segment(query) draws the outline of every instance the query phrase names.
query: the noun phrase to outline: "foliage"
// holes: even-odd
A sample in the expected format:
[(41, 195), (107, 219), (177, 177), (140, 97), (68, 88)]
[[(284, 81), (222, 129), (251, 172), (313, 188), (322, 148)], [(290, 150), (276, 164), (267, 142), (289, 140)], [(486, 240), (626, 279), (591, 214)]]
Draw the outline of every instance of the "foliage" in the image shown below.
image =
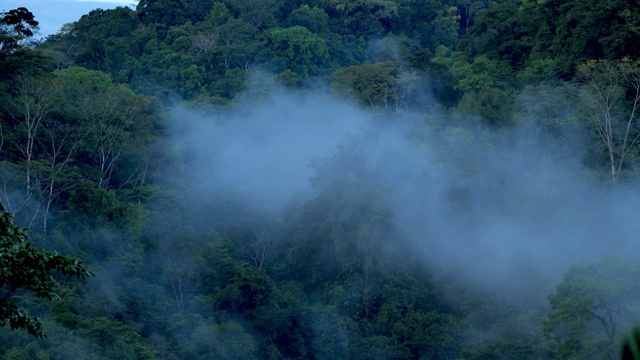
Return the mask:
[(640, 358), (640, 330), (636, 327), (634, 327), (631, 332), (626, 335), (624, 341), (623, 340), (622, 354), (621, 358), (624, 360), (634, 360)]
[(551, 0), (547, 1), (524, 1), (520, 4), (508, 1), (497, 2), (479, 14), (469, 32), (468, 46), (465, 39), (465, 48), (470, 52), (476, 54), (484, 54), (495, 60), (508, 61), (516, 70), (539, 58), (555, 58), (558, 73), (565, 78), (570, 78), (579, 64), (591, 59), (605, 59), (612, 60), (627, 57), (638, 58), (638, 48), (631, 45), (637, 41), (639, 35), (627, 21), (624, 15), (632, 12), (631, 8), (637, 9), (637, 4), (624, 1), (615, 1), (604, 3), (594, 0), (584, 1), (576, 0), (568, 1)]
[[(99, 275), (95, 281), (57, 287), (58, 278), (41, 268), (40, 280), (48, 293), (24, 282), (4, 283), (3, 294), (21, 314), (16, 323), (37, 334), (45, 323), (49, 340), (0, 329), (0, 356), (8, 358), (152, 358), (392, 359), (587, 358), (614, 354), (622, 327), (635, 320), (626, 310), (635, 309), (635, 262), (612, 259), (572, 267), (549, 300), (552, 312), (531, 297), (514, 306), (458, 274), (445, 274), (433, 264), (422, 261), (416, 248), (431, 252), (435, 234), (401, 228), (391, 193), (399, 190), (389, 178), (411, 176), (427, 183), (443, 169), (455, 168), (452, 190), (438, 202), (437, 216), (455, 214), (479, 223), (487, 217), (469, 203), (489, 192), (486, 204), (497, 202), (514, 179), (486, 176), (502, 159), (495, 149), (502, 143), (540, 142), (549, 152), (570, 153), (568, 162), (581, 176), (595, 169), (614, 179), (635, 180), (637, 162), (637, 66), (640, 19), (636, 2), (584, 0), (401, 0), (225, 0), (213, 1), (141, 0), (136, 7), (92, 11), (37, 45), (28, 42), (38, 23), (25, 8), (0, 13), (0, 194), (15, 223), (29, 228), (29, 238), (39, 246), (83, 257)], [(216, 153), (187, 154), (163, 122), (170, 107), (176, 120), (171, 132), (183, 125), (184, 107), (205, 109), (197, 114), (222, 114), (219, 121), (244, 129), (249, 124), (226, 114), (252, 106), (258, 98), (275, 97), (273, 83), (283, 84), (294, 93), (329, 89), (340, 98), (369, 110), (380, 133), (365, 131), (342, 142), (332, 154), (311, 161), (311, 193), (293, 202), (284, 213), (264, 215), (230, 192), (212, 197), (215, 180), (195, 191), (188, 179), (209, 170), (203, 165)], [(400, 164), (388, 164), (380, 147), (397, 125), (419, 145), (409, 157), (435, 159), (433, 173), (406, 173)], [(69, 271), (54, 252), (35, 252), (63, 275), (88, 276), (84, 263)], [(525, 164), (516, 168), (525, 179), (535, 168)], [(525, 140), (504, 128), (515, 127), (528, 135)], [(567, 149), (580, 136), (585, 149)], [(21, 251), (36, 251), (29, 245), (10, 245)], [(21, 308), (35, 309), (39, 317), (29, 317)], [(14, 230), (14, 238), (27, 239), (23, 230)], [(453, 248), (462, 240), (448, 236)], [(535, 199), (548, 205), (556, 199)], [(521, 288), (543, 289), (530, 283)]]
[(18, 46), (21, 40), (34, 36), (33, 30), (38, 29), (39, 22), (35, 20), (34, 16), (26, 7), (19, 7), (19, 8), (11, 10), (5, 13), (0, 13), (3, 16), (0, 19), (0, 51), (5, 52), (14, 51)]
[(309, 76), (318, 72), (318, 67), (329, 57), (328, 48), (324, 40), (311, 32), (307, 28), (300, 26), (296, 26), (288, 28), (273, 28), (267, 31), (263, 35), (265, 38), (265, 46), (269, 49), (272, 61), (275, 65), (275, 72), (281, 72), (287, 70), (292, 71), (301, 80), (305, 79)]
[(347, 67), (338, 70), (335, 74), (334, 80), (336, 92), (352, 95), (359, 103), (368, 105), (373, 108), (380, 107), (397, 111), (406, 110), (408, 107), (408, 101), (414, 90), (416, 89), (419, 78), (415, 73), (409, 71), (405, 72), (391, 61)]
[(640, 62), (623, 59), (619, 61), (600, 60), (588, 62), (579, 66), (577, 75), (583, 84), (585, 102), (586, 118), (606, 148), (612, 179), (618, 180), (628, 159), (632, 157), (634, 149), (640, 142), (640, 131), (638, 121), (640, 109)]
[(93, 275), (83, 262), (40, 249), (33, 248), (28, 240), (24, 230), (13, 225), (11, 216), (0, 203), (0, 282), (3, 286), (0, 290), (3, 294), (0, 304), (0, 325), (9, 324), (12, 329), (24, 329), (30, 334), (37, 337), (44, 337), (44, 327), (40, 319), (31, 315), (12, 300), (12, 296), (18, 289), (33, 292), (36, 297), (51, 301), (60, 298), (54, 291), (56, 281), (54, 274), (58, 272), (64, 275), (77, 277), (83, 279)]
[[(596, 262), (574, 265), (565, 274), (563, 280), (556, 288), (556, 292), (548, 297), (553, 311), (544, 325), (545, 334), (556, 337), (558, 342), (558, 354), (562, 357), (583, 357), (594, 353), (604, 355), (617, 352), (613, 345), (619, 340), (620, 331), (625, 325), (637, 321), (632, 312), (637, 308), (640, 291), (636, 281), (640, 273), (640, 264), (636, 261), (628, 260), (616, 257), (606, 257)], [(558, 332), (566, 323), (568, 330)]]

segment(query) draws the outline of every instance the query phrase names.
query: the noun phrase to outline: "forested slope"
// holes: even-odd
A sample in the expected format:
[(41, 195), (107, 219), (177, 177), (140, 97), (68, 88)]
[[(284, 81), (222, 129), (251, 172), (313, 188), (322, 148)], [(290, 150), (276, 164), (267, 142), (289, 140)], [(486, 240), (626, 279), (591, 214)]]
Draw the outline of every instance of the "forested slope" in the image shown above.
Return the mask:
[(622, 334), (637, 321), (638, 277), (638, 147), (640, 139), (640, 5), (639, 1), (297, 0), (240, 0), (206, 1), (141, 0), (136, 7), (92, 11), (40, 43), (29, 42), (34, 23), (5, 10), (0, 26), (0, 200), (36, 246), (84, 260), (96, 278), (60, 281), (57, 301), (45, 301), (24, 293), (0, 289), (44, 321), (46, 339), (34, 339), (25, 332), (0, 327), (0, 356), (9, 359), (525, 359), (596, 359), (617, 357)]

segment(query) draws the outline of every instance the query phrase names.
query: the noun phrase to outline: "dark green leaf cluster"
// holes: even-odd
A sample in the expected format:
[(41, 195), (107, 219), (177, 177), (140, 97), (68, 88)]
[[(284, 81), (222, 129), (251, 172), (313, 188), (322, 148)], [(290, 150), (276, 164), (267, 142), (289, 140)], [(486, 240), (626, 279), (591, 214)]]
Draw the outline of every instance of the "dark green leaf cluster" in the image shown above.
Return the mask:
[(0, 325), (9, 324), (12, 329), (26, 329), (29, 334), (39, 337), (44, 335), (43, 326), (39, 319), (30, 315), (11, 301), (11, 294), (20, 289), (33, 292), (37, 297), (49, 300), (58, 300), (58, 296), (54, 291), (54, 286), (56, 282), (54, 275), (58, 273), (83, 279), (93, 275), (81, 261), (32, 247), (25, 234), (25, 229), (21, 229), (13, 225), (11, 216), (0, 204), (0, 278), (1, 290), (3, 297), (0, 303)]
[(371, 60), (366, 50), (371, 40), (389, 36), (398, 41), (411, 42), (432, 52), (440, 45), (451, 49), (458, 35), (460, 17), (455, 3), (447, 1), (419, 1), (414, 4), (394, 1), (361, 1), (346, 3), (335, 1), (306, 2), (286, 1), (228, 1), (174, 2), (172, 1), (141, 1), (135, 11), (127, 8), (93, 11), (46, 41), (43, 48), (66, 62), (110, 73), (116, 81), (130, 84), (133, 89), (156, 95), (178, 96), (188, 100), (228, 102), (244, 89), (243, 84), (257, 68), (274, 73), (276, 79), (290, 87), (306, 87), (320, 79), (326, 79), (338, 68), (359, 64)]
[[(548, 297), (552, 310), (544, 324), (544, 331), (547, 336), (553, 336), (557, 339), (559, 356), (564, 357), (586, 356), (594, 352), (613, 355), (618, 353), (617, 343), (620, 337), (620, 331), (627, 328), (639, 319), (635, 315), (635, 310), (639, 304), (640, 289), (636, 280), (640, 274), (640, 266), (639, 262), (613, 257), (606, 257), (599, 261), (588, 264), (577, 264), (566, 272), (563, 280), (556, 288), (556, 292)], [(565, 325), (569, 327), (568, 332), (564, 335), (555, 331)], [(607, 340), (597, 342), (598, 337)], [(602, 334), (597, 337), (593, 333)]]
[(0, 51), (5, 52), (10, 52), (15, 50), (19, 46), (19, 42), (34, 35), (33, 30), (37, 28), (39, 23), (35, 19), (33, 14), (26, 7), (19, 7), (19, 8), (11, 10), (5, 13), (1, 13), (2, 17), (0, 20)]

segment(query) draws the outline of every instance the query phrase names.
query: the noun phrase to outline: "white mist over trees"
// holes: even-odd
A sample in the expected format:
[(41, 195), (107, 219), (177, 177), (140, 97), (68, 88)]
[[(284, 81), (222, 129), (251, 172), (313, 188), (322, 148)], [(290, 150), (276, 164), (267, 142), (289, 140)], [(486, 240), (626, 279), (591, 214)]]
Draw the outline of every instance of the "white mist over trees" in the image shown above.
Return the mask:
[(602, 190), (597, 181), (586, 172), (580, 173), (580, 159), (585, 156), (582, 139), (571, 139), (576, 143), (564, 143), (527, 131), (539, 122), (496, 132), (489, 129), (472, 129), (443, 125), (442, 114), (434, 113), (421, 118), (411, 115), (383, 115), (355, 108), (329, 95), (297, 95), (275, 89), (269, 99), (249, 104), (240, 101), (239, 110), (213, 115), (177, 110), (171, 116), (179, 130), (175, 137), (189, 160), (189, 189), (197, 190), (194, 199), (210, 193), (215, 199), (230, 191), (242, 202), (272, 214), (279, 214), (285, 205), (328, 194), (345, 201), (356, 188), (384, 208), (395, 223), (412, 237), (416, 251), (424, 252), (425, 263), (438, 269), (448, 268), (487, 283), (522, 282), (528, 276), (558, 277), (567, 265), (582, 259), (595, 259), (604, 255), (627, 254), (637, 250), (632, 235), (640, 229), (630, 218), (635, 213), (636, 195), (621, 189)]
[[(588, 152), (584, 136), (539, 132), (548, 127), (549, 117), (539, 119), (532, 113), (523, 113), (523, 121), (511, 128), (498, 131), (481, 127), (454, 126), (445, 123), (443, 114), (436, 112), (423, 116), (374, 112), (350, 106), (336, 97), (324, 94), (294, 94), (274, 88), (266, 99), (249, 103), (240, 101), (237, 109), (216, 114), (178, 109), (171, 116), (177, 130), (175, 138), (187, 159), (188, 189), (190, 203), (207, 198), (223, 204), (231, 197), (236, 204), (244, 204), (246, 212), (267, 218), (279, 225), (253, 226), (248, 240), (239, 240), (247, 261), (258, 268), (273, 269), (276, 256), (270, 250), (285, 242), (294, 254), (300, 246), (330, 247), (337, 258), (322, 260), (360, 269), (359, 300), (366, 304), (377, 286), (376, 276), (400, 271), (404, 261), (415, 262), (420, 270), (445, 279), (454, 279), (509, 307), (529, 306), (541, 312), (546, 308), (546, 296), (572, 263), (596, 260), (604, 256), (627, 256), (639, 250), (634, 236), (640, 229), (633, 218), (639, 209), (638, 193), (625, 187), (603, 188), (599, 179), (581, 165)], [(272, 229), (289, 221), (301, 215), (303, 227), (329, 227), (324, 235), (310, 239), (284, 239)], [(194, 213), (201, 223), (216, 223), (224, 214), (226, 205), (213, 205), (214, 212)], [(461, 302), (459, 288), (444, 291), (443, 297), (453, 303)], [(537, 95), (564, 102), (563, 95), (536, 88)], [(534, 98), (522, 97), (522, 109), (545, 106)], [(304, 265), (305, 273), (327, 265), (320, 262)], [(568, 110), (554, 116), (570, 118), (573, 114)], [(632, 325), (634, 317), (626, 313), (624, 323)], [(467, 326), (487, 326), (472, 322)]]

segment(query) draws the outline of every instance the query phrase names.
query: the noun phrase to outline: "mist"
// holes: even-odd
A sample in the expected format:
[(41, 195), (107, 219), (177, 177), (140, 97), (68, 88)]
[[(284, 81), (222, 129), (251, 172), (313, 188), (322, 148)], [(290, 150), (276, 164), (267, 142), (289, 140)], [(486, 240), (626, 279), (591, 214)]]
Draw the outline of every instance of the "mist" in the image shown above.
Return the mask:
[[(260, 100), (245, 97), (235, 107), (209, 114), (191, 109), (175, 108), (171, 115), (174, 140), (190, 163), (188, 173), (189, 199), (206, 202), (226, 196), (260, 213), (267, 213), (275, 218), (282, 217), (284, 209), (297, 206), (300, 212), (303, 204), (355, 172), (364, 171), (368, 181), (383, 189), (380, 201), (391, 212), (394, 223), (412, 241), (408, 251), (420, 257), (425, 269), (435, 273), (465, 279), (471, 286), (499, 291), (508, 298), (509, 289), (547, 295), (571, 264), (614, 254), (628, 256), (639, 251), (635, 238), (640, 226), (632, 217), (640, 210), (637, 191), (593, 175), (583, 164), (587, 149), (585, 128), (576, 127), (576, 132), (559, 137), (539, 132), (539, 120), (531, 119), (504, 131), (485, 127), (471, 120), (455, 122), (437, 112), (422, 116), (405, 113), (392, 114), (359, 108), (327, 93), (292, 94), (277, 88), (267, 98)], [(218, 214), (202, 214), (214, 222)]]
[(280, 89), (267, 101), (255, 102), (251, 99), (245, 99), (235, 108), (222, 110), (208, 116), (199, 111), (177, 108), (172, 112), (172, 130), (183, 157), (189, 162), (188, 187), (196, 193), (218, 195), (222, 192), (233, 192), (237, 194), (237, 201), (250, 203), (262, 210), (275, 215), (295, 197), (309, 196), (311, 189), (309, 180), (314, 171), (309, 167), (311, 159), (329, 156), (341, 142), (351, 135), (362, 133), (367, 125), (367, 114), (347, 104), (327, 95), (292, 95)]

